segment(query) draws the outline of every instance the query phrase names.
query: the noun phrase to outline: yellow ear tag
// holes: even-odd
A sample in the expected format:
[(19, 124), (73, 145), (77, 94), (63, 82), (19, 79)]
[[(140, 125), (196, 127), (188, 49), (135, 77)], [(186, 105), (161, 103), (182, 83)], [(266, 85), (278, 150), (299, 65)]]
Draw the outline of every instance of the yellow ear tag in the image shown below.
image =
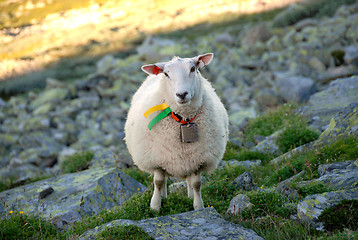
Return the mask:
[(149, 109), (144, 113), (144, 117), (146, 118), (154, 112), (156, 111), (163, 110), (165, 110), (159, 114), (154, 118), (152, 119), (148, 125), (148, 128), (151, 130), (154, 125), (162, 119), (169, 115), (172, 112), (168, 104), (166, 103), (165, 103), (158, 105), (154, 106)]

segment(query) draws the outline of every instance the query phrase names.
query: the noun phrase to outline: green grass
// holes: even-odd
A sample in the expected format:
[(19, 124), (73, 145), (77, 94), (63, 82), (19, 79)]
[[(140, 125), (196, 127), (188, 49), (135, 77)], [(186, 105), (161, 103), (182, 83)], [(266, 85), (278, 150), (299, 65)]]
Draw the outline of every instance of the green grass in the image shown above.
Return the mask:
[(139, 227), (131, 225), (126, 225), (128, 226), (122, 226), (108, 227), (102, 232), (101, 233), (99, 238), (97, 239), (109, 240), (126, 239), (147, 240), (153, 240), (155, 239), (151, 237)]
[(240, 161), (251, 160), (262, 160), (263, 162), (267, 162), (274, 158), (274, 156), (270, 154), (257, 151), (251, 151), (247, 149), (237, 146), (230, 142), (228, 142), (226, 149), (226, 151), (224, 155), (223, 160), (226, 161), (233, 159)]
[(337, 190), (321, 182), (313, 182), (311, 183), (310, 183), (302, 185), (298, 185), (294, 183), (292, 185), (293, 188), (297, 190), (301, 198), (303, 198), (309, 195), (316, 194), (320, 194), (322, 193)]
[(316, 131), (310, 130), (305, 124), (301, 123), (302, 124), (296, 124), (287, 128), (280, 134), (276, 140), (277, 144), (278, 145), (281, 152), (285, 153), (297, 147), (313, 141), (318, 139), (319, 135)]
[(288, 217), (295, 211), (287, 207), (283, 206), (287, 199), (280, 194), (275, 192), (253, 191), (245, 194), (249, 197), (250, 201), (253, 205), (251, 208), (247, 208), (241, 213), (243, 218), (246, 219), (261, 217), (264, 217), (268, 215), (278, 215), (282, 217)]
[(305, 180), (309, 180), (314, 179), (319, 177), (318, 170), (318, 166), (322, 164), (345, 161), (356, 159), (358, 158), (358, 138), (354, 136), (346, 136), (338, 139), (334, 142), (322, 147), (316, 147), (303, 153), (294, 154), (289, 158), (278, 166), (274, 166), (275, 170), (264, 184), (268, 186), (272, 185), (287, 179), (303, 170), (307, 171), (303, 178)]
[(264, 136), (268, 136), (274, 133), (279, 130), (286, 128), (300, 122), (302, 120), (298, 115), (294, 113), (295, 106), (290, 104), (286, 104), (282, 106), (263, 115), (250, 120), (247, 124), (244, 129), (244, 133), (248, 141), (254, 142), (254, 137), (257, 135)]
[(338, 204), (332, 207), (325, 209), (318, 218), (319, 221), (323, 223), (325, 230), (330, 231), (342, 231), (346, 228), (353, 230), (358, 230), (358, 200), (354, 199), (351, 200), (345, 199)]
[(17, 212), (13, 211), (8, 213), (2, 218), (0, 218), (0, 239), (12, 240), (23, 239), (29, 239), (33, 240), (44, 239), (64, 239), (62, 235), (54, 226), (54, 225), (49, 222), (35, 216), (29, 215), (25, 215), (21, 212)]
[(72, 173), (88, 169), (90, 161), (91, 161), (94, 155), (94, 153), (86, 151), (85, 152), (77, 153), (74, 154), (70, 156), (66, 157), (66, 159), (62, 162), (61, 167), (63, 173)]

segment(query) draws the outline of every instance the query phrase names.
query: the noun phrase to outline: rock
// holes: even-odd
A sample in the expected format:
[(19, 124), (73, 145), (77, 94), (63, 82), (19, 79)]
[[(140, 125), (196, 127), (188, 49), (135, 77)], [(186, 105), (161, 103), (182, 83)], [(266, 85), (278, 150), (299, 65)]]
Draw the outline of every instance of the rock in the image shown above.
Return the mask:
[(281, 96), (288, 102), (293, 102), (300, 103), (307, 102), (312, 94), (315, 93), (316, 89), (314, 81), (312, 79), (301, 76), (287, 76), (279, 74), (276, 75), (277, 81), (277, 86), (280, 97)]
[(324, 84), (336, 79), (345, 77), (355, 75), (358, 73), (357, 67), (353, 65), (340, 65), (342, 66), (334, 67), (336, 66), (330, 67), (327, 70), (327, 71), (320, 73), (321, 74), (317, 77), (317, 81), (322, 84)]
[(54, 192), (54, 190), (51, 186), (47, 185), (43, 187), (44, 191), (43, 189), (39, 194), (39, 199), (43, 199), (47, 197), (49, 195)]
[(171, 40), (150, 36), (149, 35), (139, 47), (137, 47), (137, 51), (140, 56), (144, 57), (146, 62), (156, 62), (161, 60), (167, 55), (162, 55), (160, 49), (161, 51), (161, 48), (175, 45), (175, 42)]
[(246, 31), (244, 36), (241, 41), (241, 45), (254, 45), (259, 42), (265, 42), (271, 38), (273, 34), (272, 33), (271, 29), (265, 24), (259, 24), (251, 28)]
[(128, 167), (125, 163), (121, 162), (117, 155), (113, 152), (109, 150), (105, 151), (101, 150), (97, 150), (99, 151), (96, 151), (90, 163), (90, 168), (101, 168), (116, 167), (121, 169), (122, 168), (126, 168)]
[(295, 23), (294, 21), (295, 19), (293, 18), (294, 14), (297, 14), (297, 12), (301, 12), (305, 11), (305, 7), (301, 6), (303, 5), (295, 4), (291, 4), (290, 6), (279, 13), (277, 14), (276, 15), (273, 20), (273, 26), (276, 27), (284, 27)]
[(351, 46), (347, 46), (345, 49), (344, 61), (348, 64), (352, 64), (358, 67), (358, 47), (357, 47), (353, 45), (349, 45)]
[(304, 19), (298, 22), (294, 25), (296, 31), (298, 32), (303, 30), (304, 28), (309, 27), (315, 26), (317, 24), (317, 20), (315, 19), (309, 18), (305, 18), (307, 19)]
[(156, 218), (146, 219), (140, 221), (122, 220), (123, 219), (113, 221), (88, 231), (81, 235), (79, 239), (83, 240), (98, 239), (98, 234), (105, 230), (106, 227), (110, 227), (122, 225), (134, 225), (140, 227), (152, 237), (156, 239), (179, 239), (183, 240), (198, 239), (209, 239), (207, 240), (216, 239), (262, 239), (253, 230), (244, 228), (245, 227), (228, 222), (220, 217), (214, 208), (206, 208), (200, 210), (183, 213), (175, 215), (165, 216)]
[(107, 55), (105, 56), (99, 60), (96, 64), (97, 69), (97, 73), (102, 74), (106, 74), (111, 68), (115, 66), (115, 62), (116, 62), (115, 58), (111, 55)]
[(351, 103), (358, 102), (358, 96), (357, 92), (358, 86), (358, 76), (352, 76), (354, 77), (345, 78), (336, 80), (331, 83), (328, 89), (317, 93), (312, 96), (311, 97), (307, 105), (301, 108), (299, 112), (309, 119), (310, 124), (313, 128), (325, 130), (325, 126), (329, 124), (331, 118), (341, 111)]
[(320, 194), (316, 194), (308, 196), (304, 200), (300, 201), (297, 207), (297, 213), (300, 220), (301, 221), (314, 227), (320, 229), (323, 227), (318, 222), (318, 218), (323, 211), (324, 210), (337, 204), (341, 201), (345, 199), (358, 199), (358, 188), (354, 188), (349, 190), (342, 190), (331, 192), (327, 192)]
[(169, 186), (169, 192), (171, 193), (180, 191), (184, 190), (183, 191), (187, 189), (187, 182), (185, 181), (181, 181), (183, 182), (177, 182), (170, 185)]
[(320, 145), (325, 144), (332, 141), (341, 136), (352, 135), (358, 136), (358, 101), (357, 103), (353, 103), (349, 105), (349, 106), (345, 108), (333, 118), (332, 118), (330, 123), (328, 127), (320, 136), (317, 140), (315, 144), (316, 145)]
[(244, 209), (249, 208), (254, 205), (250, 202), (250, 200), (246, 195), (242, 194), (239, 194), (233, 198), (230, 202), (229, 209), (228, 207), (227, 213), (230, 215), (239, 215)]
[(226, 161), (222, 161), (220, 162), (218, 167), (227, 167), (231, 168), (237, 166), (243, 166), (245, 168), (250, 168), (260, 166), (262, 162), (261, 160), (251, 160), (239, 161), (235, 159), (233, 159)]
[(327, 164), (320, 165), (318, 169), (320, 176), (319, 178), (314, 180), (315, 181), (322, 182), (329, 186), (330, 186), (336, 189), (347, 189), (358, 188), (358, 160), (353, 160), (351, 161), (339, 162), (335, 163)]
[(283, 195), (292, 201), (298, 200), (300, 196), (297, 190), (291, 187), (291, 183), (296, 181), (302, 177), (305, 173), (305, 171), (303, 170), (297, 174), (279, 183), (276, 188), (275, 191)]
[(43, 92), (28, 106), (32, 109), (35, 109), (44, 104), (47, 103), (57, 104), (64, 100), (67, 96), (68, 95), (68, 91), (67, 89), (57, 88), (53, 88), (55, 89), (50, 89)]
[[(61, 176), (40, 181), (5, 191), (0, 193), (0, 198), (7, 204), (0, 204), (0, 215), (12, 210), (22, 211), (26, 214), (36, 214), (53, 222), (56, 226), (61, 228), (67, 225), (79, 220), (86, 215), (94, 215), (103, 210), (107, 210), (120, 205), (133, 194), (147, 189), (143, 185), (114, 168), (100, 169), (90, 169), (82, 172), (67, 174)], [(40, 192), (49, 185), (55, 191), (40, 201), (38, 197)]]
[(240, 190), (241, 189), (242, 189), (246, 191), (250, 191), (255, 189), (256, 187), (253, 183), (253, 179), (251, 173), (247, 172), (245, 172), (239, 176), (234, 180), (234, 184), (236, 184)]
[(226, 33), (223, 33), (219, 35), (215, 38), (215, 42), (218, 43), (226, 44), (228, 45), (232, 45), (234, 43), (234, 39), (233, 38), (229, 33), (225, 32)]

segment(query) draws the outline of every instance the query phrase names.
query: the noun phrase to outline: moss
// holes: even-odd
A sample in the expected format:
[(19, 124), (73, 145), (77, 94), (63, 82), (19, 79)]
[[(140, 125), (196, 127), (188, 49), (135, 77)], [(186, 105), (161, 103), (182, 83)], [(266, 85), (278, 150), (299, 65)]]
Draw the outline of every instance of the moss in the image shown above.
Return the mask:
[(86, 151), (86, 152), (79, 153), (69, 156), (62, 162), (61, 167), (63, 173), (72, 173), (88, 169), (90, 161), (91, 161), (94, 155), (92, 152), (90, 152)]
[(328, 231), (341, 231), (345, 228), (348, 228), (352, 230), (358, 230), (358, 200), (352, 199), (354, 200), (349, 200), (345, 199), (336, 205), (332, 207), (325, 209), (318, 218), (319, 221), (323, 222), (324, 228)]
[(97, 239), (104, 239), (108, 240), (115, 239), (127, 239), (148, 240), (154, 240), (154, 238), (150, 237), (145, 231), (140, 228), (136, 226), (130, 225), (125, 225), (127, 226), (122, 226), (108, 227), (103, 231), (101, 233), (99, 238)]

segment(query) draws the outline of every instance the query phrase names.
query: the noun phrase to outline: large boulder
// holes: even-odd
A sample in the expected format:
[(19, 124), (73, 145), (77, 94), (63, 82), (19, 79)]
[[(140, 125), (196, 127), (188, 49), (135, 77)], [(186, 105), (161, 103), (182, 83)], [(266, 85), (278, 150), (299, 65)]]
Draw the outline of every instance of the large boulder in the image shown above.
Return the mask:
[(300, 112), (309, 119), (311, 125), (315, 128), (325, 130), (331, 119), (333, 117), (340, 112), (351, 103), (358, 103), (358, 76), (351, 77), (340, 79), (331, 82), (330, 86), (325, 90), (312, 95), (307, 105), (300, 109)]
[(113, 221), (88, 231), (81, 235), (79, 239), (85, 240), (86, 239), (97, 239), (97, 236), (108, 227), (111, 227), (123, 225), (134, 225), (140, 227), (152, 237), (156, 239), (178, 239), (183, 240), (216, 239), (245, 239), (249, 240), (254, 239), (262, 239), (253, 230), (244, 228), (245, 227), (228, 222), (221, 218), (214, 208), (206, 208), (200, 210), (188, 212), (180, 214), (155, 218), (140, 220), (142, 221), (122, 220), (123, 219)]
[(358, 136), (358, 102), (351, 104), (340, 112), (333, 118), (332, 118), (328, 127), (320, 136), (316, 142), (316, 146), (317, 145), (325, 144), (331, 141), (337, 139), (335, 138), (340, 137), (348, 135), (353, 135)]
[(120, 171), (116, 168), (96, 168), (81, 172), (63, 175), (58, 177), (47, 179), (9, 190), (0, 193), (0, 201), (5, 204), (0, 204), (0, 216), (11, 210), (16, 211), (22, 211), (26, 214), (37, 214), (53, 222), (56, 226), (61, 228), (67, 225), (79, 220), (87, 215), (91, 216), (100, 212), (120, 205), (129, 198), (132, 194), (144, 191), (146, 187)]
[(337, 204), (341, 201), (345, 199), (351, 200), (352, 199), (358, 199), (358, 188), (347, 190), (341, 190), (319, 194), (310, 195), (300, 202), (297, 207), (297, 212), (298, 216), (301, 221), (314, 227), (318, 229), (322, 229), (322, 224), (318, 223), (318, 218), (325, 209), (333, 206)]

